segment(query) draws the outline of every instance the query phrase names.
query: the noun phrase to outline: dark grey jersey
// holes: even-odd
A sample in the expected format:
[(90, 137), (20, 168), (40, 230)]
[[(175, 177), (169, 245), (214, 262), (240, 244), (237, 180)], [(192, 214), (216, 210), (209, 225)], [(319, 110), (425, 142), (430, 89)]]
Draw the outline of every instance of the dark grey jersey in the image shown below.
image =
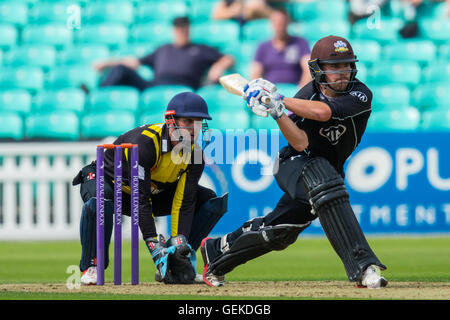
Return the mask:
[[(365, 130), (371, 111), (372, 91), (364, 84), (357, 79), (351, 91), (336, 98), (332, 98), (324, 96), (313, 80), (303, 87), (295, 96), (295, 98), (320, 101), (326, 103), (332, 111), (332, 115), (329, 121), (325, 122), (321, 122), (304, 118), (293, 114), (289, 116), (296, 124), (301, 129), (305, 131), (308, 137), (309, 145), (303, 152), (312, 156), (321, 156), (326, 158), (335, 168), (339, 172), (343, 174), (343, 167), (344, 163), (358, 145)], [(292, 153), (298, 153), (290, 146)]]

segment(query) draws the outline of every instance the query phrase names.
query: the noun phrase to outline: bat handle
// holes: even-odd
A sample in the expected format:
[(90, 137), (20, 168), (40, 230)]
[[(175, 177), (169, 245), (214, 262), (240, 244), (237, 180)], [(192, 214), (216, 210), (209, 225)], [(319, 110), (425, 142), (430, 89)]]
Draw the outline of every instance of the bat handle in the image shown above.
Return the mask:
[(268, 96), (263, 96), (261, 99), (261, 101), (265, 104), (270, 105), (272, 101), (270, 97)]

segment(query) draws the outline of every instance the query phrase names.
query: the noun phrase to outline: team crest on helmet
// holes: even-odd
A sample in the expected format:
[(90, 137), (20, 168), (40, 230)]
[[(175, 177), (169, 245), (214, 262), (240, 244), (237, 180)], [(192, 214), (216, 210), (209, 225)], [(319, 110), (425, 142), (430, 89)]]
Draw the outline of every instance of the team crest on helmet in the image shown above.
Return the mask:
[(343, 41), (339, 40), (334, 43), (335, 51), (340, 53), (347, 52), (349, 50), (346, 43)]

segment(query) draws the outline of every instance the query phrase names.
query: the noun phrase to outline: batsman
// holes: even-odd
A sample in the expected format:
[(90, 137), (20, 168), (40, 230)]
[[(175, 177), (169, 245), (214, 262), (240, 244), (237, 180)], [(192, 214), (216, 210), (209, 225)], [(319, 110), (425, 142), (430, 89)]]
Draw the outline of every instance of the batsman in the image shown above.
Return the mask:
[[(210, 286), (220, 286), (225, 284), (225, 275), (236, 267), (273, 250), (283, 250), (296, 241), (300, 233), (308, 227), (317, 217), (329, 241), (344, 265), (349, 281), (355, 282), (358, 287), (376, 288), (385, 287), (387, 282), (380, 272), (386, 269), (369, 246), (352, 209), (344, 181), (344, 163), (361, 141), (371, 110), (372, 94), (368, 87), (356, 78), (357, 69), (356, 65), (357, 59), (349, 42), (344, 38), (336, 36), (327, 36), (316, 42), (312, 50), (309, 66), (313, 80), (302, 88), (293, 98), (285, 97), (278, 92), (275, 85), (264, 79), (257, 79), (250, 82), (244, 88), (243, 96), (248, 106), (255, 114), (265, 116), (268, 112), (276, 122), (289, 144), (281, 149), (274, 166), (274, 176), (279, 186), (284, 192), (273, 211), (262, 217), (258, 217), (246, 222), (238, 229), (220, 238), (204, 238), (201, 244), (201, 251), (204, 262), (203, 281)], [(293, 113), (289, 116), (285, 113), (285, 108)]]
[[(203, 147), (208, 141), (208, 129), (206, 121), (212, 119), (208, 112), (208, 107), (203, 98), (193, 92), (183, 92), (174, 96), (168, 104), (165, 114), (161, 116), (162, 123), (143, 125), (122, 134), (113, 143), (117, 145), (128, 143), (137, 144), (139, 148), (139, 227), (146, 245), (152, 257), (156, 267), (155, 279), (166, 284), (191, 284), (202, 280), (201, 276), (196, 274), (196, 266), (195, 251), (199, 248), (201, 241), (212, 229), (227, 210), (227, 193), (218, 198), (214, 191), (198, 184), (204, 168)], [(95, 161), (83, 168), (73, 180), (73, 185), (81, 184), (80, 191), (84, 204), (82, 210), (80, 226), (80, 235), (82, 248), (80, 266), (82, 272), (81, 283), (87, 285), (97, 283), (96, 240), (96, 181), (95, 177), (96, 165)], [(109, 261), (108, 251), (113, 227), (114, 151), (108, 148), (105, 153), (105, 268)], [(123, 177), (122, 186), (122, 213), (130, 216), (130, 170), (128, 149), (124, 148), (122, 158)], [(156, 228), (154, 217), (170, 215), (170, 238), (166, 241)]]

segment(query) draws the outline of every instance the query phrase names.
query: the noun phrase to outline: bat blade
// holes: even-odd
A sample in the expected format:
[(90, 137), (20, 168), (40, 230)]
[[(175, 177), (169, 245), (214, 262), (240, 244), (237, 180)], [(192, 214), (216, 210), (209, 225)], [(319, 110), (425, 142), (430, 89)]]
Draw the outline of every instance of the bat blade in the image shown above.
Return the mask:
[(219, 80), (220, 84), (229, 92), (233, 94), (242, 96), (244, 87), (249, 81), (237, 73), (233, 73), (235, 74), (231, 74), (220, 77)]
[[(234, 74), (226, 75), (219, 78), (219, 82), (223, 87), (225, 89), (232, 94), (236, 95), (243, 96), (243, 92), (244, 88), (249, 81), (239, 74), (235, 72)], [(260, 110), (252, 109), (252, 112), (259, 116), (264, 117), (268, 117), (268, 112), (264, 110)], [(263, 96), (261, 99), (262, 102), (268, 105), (271, 104), (271, 98), (268, 96)]]

